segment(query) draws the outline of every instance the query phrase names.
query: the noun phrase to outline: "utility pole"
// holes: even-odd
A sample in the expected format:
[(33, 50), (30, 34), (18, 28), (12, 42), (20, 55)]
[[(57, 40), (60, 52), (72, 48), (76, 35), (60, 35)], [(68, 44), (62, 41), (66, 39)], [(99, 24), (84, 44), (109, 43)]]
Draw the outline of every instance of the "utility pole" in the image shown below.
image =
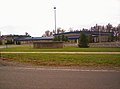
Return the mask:
[(55, 35), (56, 33), (56, 7), (52, 8), (54, 9), (54, 15), (55, 27)]

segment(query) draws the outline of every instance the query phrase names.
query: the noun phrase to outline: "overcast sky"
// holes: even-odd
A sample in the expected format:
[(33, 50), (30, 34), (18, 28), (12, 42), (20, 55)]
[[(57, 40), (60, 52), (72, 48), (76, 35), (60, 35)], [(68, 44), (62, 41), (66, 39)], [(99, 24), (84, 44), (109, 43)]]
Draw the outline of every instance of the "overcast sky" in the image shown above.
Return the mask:
[(54, 12), (53, 7), (56, 6), (57, 14), (57, 27), (60, 27), (66, 30), (66, 31), (70, 28), (76, 29), (89, 28), (92, 26), (94, 26), (96, 23), (102, 25), (106, 25), (109, 23), (114, 24), (112, 25), (117, 26), (119, 23), (120, 25), (120, 0), (0, 0), (0, 30), (2, 35), (7, 34), (25, 34), (25, 32), (27, 32), (32, 36), (36, 36), (34, 37), (41, 36), (43, 35), (46, 30), (48, 30), (52, 31), (54, 28)]

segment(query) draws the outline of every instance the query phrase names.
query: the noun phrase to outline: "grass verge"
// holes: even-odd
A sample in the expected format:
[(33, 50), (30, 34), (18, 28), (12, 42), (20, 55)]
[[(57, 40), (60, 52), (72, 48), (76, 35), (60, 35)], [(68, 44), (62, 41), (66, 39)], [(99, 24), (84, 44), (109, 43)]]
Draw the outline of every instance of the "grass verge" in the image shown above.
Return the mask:
[(15, 61), (25, 63), (31, 63), (36, 65), (40, 65), (55, 66), (107, 66), (116, 67), (120, 67), (120, 55), (114, 54), (110, 55), (112, 54), (108, 55), (110, 54), (107, 55), (103, 54), (105, 55), (101, 54), (91, 54), (93, 55), (87, 54), (2, 54), (2, 57), (7, 59), (11, 59), (11, 61)]
[(120, 48), (85, 48), (71, 47), (58, 48), (44, 49), (36, 49), (30, 46), (18, 46), (20, 47), (8, 48), (4, 48), (0, 49), (1, 52), (4, 52), (2, 51), (7, 52), (120, 52)]

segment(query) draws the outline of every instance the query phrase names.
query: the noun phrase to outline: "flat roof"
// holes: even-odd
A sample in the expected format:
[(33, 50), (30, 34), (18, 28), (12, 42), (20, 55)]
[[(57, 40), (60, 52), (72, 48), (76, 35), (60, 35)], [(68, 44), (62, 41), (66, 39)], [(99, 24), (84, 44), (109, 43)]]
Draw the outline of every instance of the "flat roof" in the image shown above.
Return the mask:
[(40, 40), (53, 40), (53, 37), (28, 37), (24, 38), (20, 38), (14, 39), (17, 41), (27, 41)]

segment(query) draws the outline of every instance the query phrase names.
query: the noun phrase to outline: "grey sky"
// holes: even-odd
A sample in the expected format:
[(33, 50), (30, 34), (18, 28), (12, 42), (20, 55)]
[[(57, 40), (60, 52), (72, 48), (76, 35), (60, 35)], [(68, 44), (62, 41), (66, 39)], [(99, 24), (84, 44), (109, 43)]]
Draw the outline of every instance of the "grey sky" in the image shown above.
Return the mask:
[(0, 30), (2, 34), (23, 34), (26, 32), (33, 36), (40, 36), (45, 33), (43, 32), (46, 30), (50, 30), (51, 32), (54, 28), (54, 14), (53, 7), (56, 6), (57, 8), (57, 27), (60, 27), (66, 30), (68, 30), (70, 27), (74, 29), (90, 28), (90, 27), (95, 25), (96, 23), (101, 25), (105, 25), (108, 23), (110, 23), (116, 26), (116, 25), (120, 24), (120, 0), (0, 0)]

